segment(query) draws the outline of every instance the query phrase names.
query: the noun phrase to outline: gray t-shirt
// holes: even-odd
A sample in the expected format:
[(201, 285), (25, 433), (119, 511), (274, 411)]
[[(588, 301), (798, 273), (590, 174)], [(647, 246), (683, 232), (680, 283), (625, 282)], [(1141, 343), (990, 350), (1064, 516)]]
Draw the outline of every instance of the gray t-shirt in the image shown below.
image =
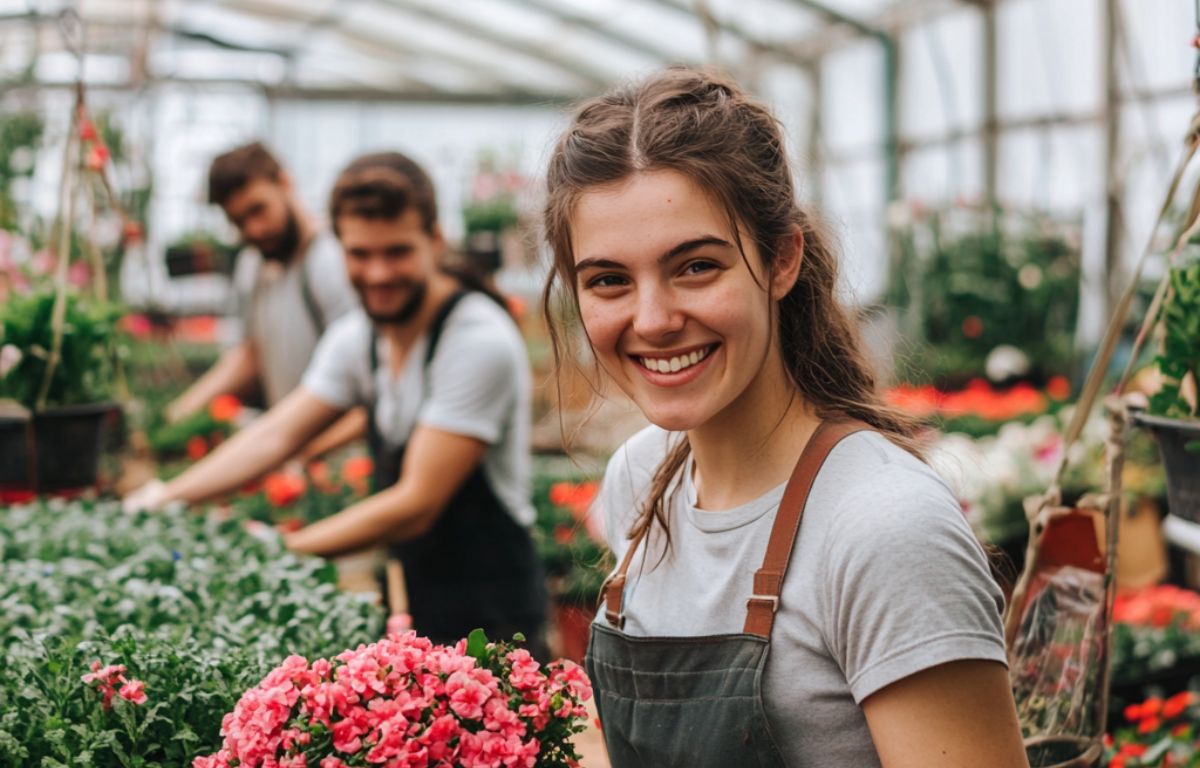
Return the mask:
[[(770, 725), (789, 766), (861, 768), (880, 764), (859, 702), (885, 686), (920, 671), (952, 660), (983, 659), (1006, 663), (1001, 622), (1003, 596), (990, 575), (985, 555), (949, 490), (931, 469), (877, 433), (858, 433), (837, 444), (813, 484), (784, 584), (765, 669), (764, 696)], [(655, 568), (665, 542), (657, 525), (631, 563), (625, 595), (626, 633), (637, 636), (694, 636), (741, 633), (755, 572), (761, 565), (784, 484), (740, 507), (718, 512), (696, 508), (690, 459), (669, 509), (672, 549)], [(651, 426), (631, 438), (610, 460), (596, 509), (604, 514), (606, 535), (619, 561), (629, 545), (626, 534), (649, 489), (651, 478), (675, 435)], [(607, 623), (602, 610), (595, 621)]]
[(536, 516), (529, 497), (530, 479), (531, 375), (523, 341), (511, 317), (486, 295), (471, 292), (460, 301), (447, 318), (429, 367), (424, 367), (428, 338), (424, 335), (415, 343), (398, 375), (390, 374), (388, 345), (380, 338), (377, 345), (378, 367), (374, 382), (369, 369), (370, 320), (360, 308), (336, 322), (321, 340), (301, 386), (338, 409), (371, 402), (377, 392), (376, 424), (382, 437), (395, 447), (405, 444), (417, 423), (488, 443), (483, 465), (490, 486), (519, 525), (531, 525)]
[[(251, 340), (255, 345), (267, 407), (274, 405), (299, 384), (323, 330), (348, 311), (358, 305), (358, 299), (349, 282), (340, 245), (330, 232), (321, 232), (314, 239), (303, 256), (287, 265), (264, 261), (257, 249), (248, 246), (240, 253), (233, 281), (237, 315), (241, 318), (241, 340)], [(311, 309), (304, 296), (302, 277), (306, 277), (313, 305)]]

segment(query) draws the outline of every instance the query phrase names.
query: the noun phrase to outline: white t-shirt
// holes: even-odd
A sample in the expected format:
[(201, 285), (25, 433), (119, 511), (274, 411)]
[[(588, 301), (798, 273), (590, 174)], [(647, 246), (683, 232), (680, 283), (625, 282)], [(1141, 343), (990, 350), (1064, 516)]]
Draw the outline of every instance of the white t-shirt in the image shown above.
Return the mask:
[[(340, 245), (330, 232), (320, 232), (314, 239), (302, 257), (286, 265), (275, 262), (266, 262), (256, 248), (246, 247), (239, 255), (233, 280), (237, 314), (241, 320), (241, 338), (254, 342), (260, 367), (260, 374), (267, 406), (274, 405), (299, 384), (323, 330), (344, 314), (358, 305), (358, 299), (349, 282)], [(310, 294), (316, 310), (316, 319), (304, 296), (301, 270), (306, 274)]]
[(516, 522), (527, 527), (536, 519), (530, 500), (531, 373), (523, 341), (509, 314), (482, 293), (471, 293), (462, 298), (447, 318), (429, 368), (424, 367), (428, 338), (423, 335), (410, 351), (399, 374), (390, 374), (389, 347), (381, 337), (377, 343), (378, 367), (373, 382), (369, 368), (370, 320), (361, 308), (337, 321), (321, 339), (301, 386), (337, 409), (368, 403), (378, 394), (375, 417), (379, 433), (392, 446), (405, 444), (417, 423), (488, 443), (483, 465), (489, 484)]
[[(850, 435), (835, 447), (814, 481), (787, 572), (771, 637), (763, 687), (768, 721), (789, 766), (861, 768), (880, 765), (860, 704), (869, 694), (916, 672), (953, 660), (982, 659), (1006, 663), (1002, 626), (1003, 596), (990, 574), (985, 556), (951, 492), (930, 468), (875, 432)], [(658, 523), (630, 564), (624, 601), (625, 633), (636, 636), (697, 636), (742, 633), (754, 573), (761, 565), (784, 485), (738, 508), (717, 512), (697, 508), (690, 459), (681, 486), (669, 507), (672, 549), (656, 568), (664, 543)], [(603, 512), (607, 538), (619, 562), (630, 543), (626, 535), (674, 435), (652, 426), (635, 435), (611, 458), (595, 511)], [(595, 621), (607, 624), (602, 609)]]

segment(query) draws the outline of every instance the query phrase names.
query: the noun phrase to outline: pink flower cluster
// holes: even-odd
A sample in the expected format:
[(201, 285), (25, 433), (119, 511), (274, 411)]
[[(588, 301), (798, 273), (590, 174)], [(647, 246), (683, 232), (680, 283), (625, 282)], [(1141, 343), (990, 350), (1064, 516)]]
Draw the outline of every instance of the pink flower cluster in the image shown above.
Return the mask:
[(301, 656), (290, 656), (255, 688), (246, 692), (222, 723), (223, 748), (214, 755), (194, 758), (193, 768), (267, 768), (338, 768), (366, 763), (401, 768), (534, 768), (540, 757), (556, 756), (555, 765), (577, 765), (568, 736), (581, 730), (588, 713), (582, 703), (591, 697), (591, 687), (581, 668), (570, 662), (555, 662), (544, 669), (524, 650), (489, 644), (479, 659), (467, 654), (466, 639), (453, 646), (439, 646), (409, 630), (338, 655), (332, 660), (319, 659), (310, 664)]
[(85, 684), (94, 685), (102, 696), (102, 705), (105, 710), (110, 709), (112, 700), (116, 694), (135, 705), (144, 704), (147, 700), (142, 681), (134, 679), (125, 679), (126, 666), (122, 665), (112, 665), (102, 666), (100, 660), (95, 660), (91, 665), (92, 672), (83, 675), (82, 679)]

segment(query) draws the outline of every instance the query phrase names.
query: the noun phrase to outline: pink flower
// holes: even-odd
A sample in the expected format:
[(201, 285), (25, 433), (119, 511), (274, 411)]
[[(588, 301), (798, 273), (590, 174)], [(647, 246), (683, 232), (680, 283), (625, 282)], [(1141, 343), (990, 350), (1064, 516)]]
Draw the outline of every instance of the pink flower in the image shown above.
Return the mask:
[[(575, 754), (568, 740), (574, 726), (587, 715), (577, 694), (591, 691), (581, 671), (573, 665), (551, 665), (548, 677), (527, 652), (494, 645), (481, 660), (467, 655), (465, 640), (451, 646), (438, 646), (408, 630), (312, 664), (295, 655), (270, 672), (258, 686), (246, 692), (222, 722), (223, 750), (210, 757), (196, 759), (192, 768), (228, 768), (230, 763), (246, 766), (294, 766), (330, 768), (364, 764), (419, 768), (533, 768), (541, 754), (559, 754), (569, 766)], [(309, 728), (329, 734), (315, 739)], [(553, 722), (561, 722), (563, 727), (546, 729)], [(91, 674), (103, 672), (97, 661)]]
[(482, 705), (492, 693), (488, 686), (472, 678), (470, 674), (460, 671), (452, 674), (446, 683), (446, 691), (450, 698), (450, 707), (453, 712), (460, 717), (475, 720), (481, 719), (483, 714)]
[(144, 691), (144, 682), (136, 680), (131, 680), (121, 687), (118, 694), (124, 699), (134, 704), (139, 705), (146, 703), (147, 697)]

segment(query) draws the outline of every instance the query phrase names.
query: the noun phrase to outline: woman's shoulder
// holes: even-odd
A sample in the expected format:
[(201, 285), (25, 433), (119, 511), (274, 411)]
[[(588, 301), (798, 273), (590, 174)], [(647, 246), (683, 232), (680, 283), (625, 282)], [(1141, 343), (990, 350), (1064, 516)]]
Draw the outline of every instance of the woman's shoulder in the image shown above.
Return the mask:
[(608, 462), (597, 503), (599, 511), (603, 514), (607, 538), (611, 546), (621, 539), (646, 500), (656, 470), (671, 449), (681, 437), (680, 433), (669, 432), (651, 424), (630, 437), (613, 453)]
[(946, 483), (931, 466), (878, 432), (864, 431), (845, 438), (832, 451), (818, 479), (819, 487), (838, 507), (875, 508), (871, 502), (888, 500), (893, 508), (897, 505), (940, 508), (949, 509), (960, 515), (961, 510), (954, 494)]
[(668, 431), (654, 425), (649, 425), (631, 436), (615, 450), (608, 462), (604, 481), (623, 481), (633, 488), (649, 485), (658, 467), (670, 451), (682, 438), (681, 433)]

